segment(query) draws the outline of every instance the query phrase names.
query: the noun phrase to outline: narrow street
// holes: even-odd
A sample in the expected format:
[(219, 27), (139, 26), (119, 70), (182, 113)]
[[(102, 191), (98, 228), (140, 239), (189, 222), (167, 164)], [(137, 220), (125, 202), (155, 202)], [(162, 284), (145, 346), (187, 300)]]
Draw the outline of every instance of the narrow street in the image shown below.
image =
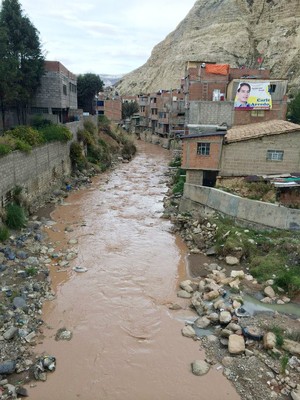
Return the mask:
[[(49, 237), (56, 248), (74, 247), (78, 249), (78, 257), (61, 273), (53, 265), (51, 272), (56, 299), (45, 304), (42, 318), (45, 322), (44, 339), (35, 349), (37, 353), (46, 352), (57, 358), (57, 371), (48, 374), (47, 382), (38, 382), (35, 387), (28, 388), (31, 400), (72, 400), (76, 399), (87, 400), (239, 400), (238, 396), (230, 383), (214, 365), (206, 376), (199, 377), (192, 375), (190, 364), (197, 359), (205, 359), (205, 354), (200, 349), (199, 342), (183, 337), (181, 331), (185, 320), (193, 315), (186, 302), (176, 296), (179, 281), (186, 278), (185, 265), (186, 248), (181, 239), (170, 233), (171, 223), (161, 217), (163, 210), (163, 199), (167, 190), (165, 174), (171, 154), (161, 147), (138, 141), (138, 155), (128, 164), (120, 164), (117, 168), (94, 179), (92, 186), (88, 189), (72, 192), (63, 205), (56, 208), (52, 215), (55, 224), (49, 230)], [(61, 327), (73, 332), (71, 341), (55, 341), (55, 334)], [(167, 306), (175, 302), (183, 306), (183, 310), (171, 311)], [(76, 273), (73, 269), (76, 265), (88, 268), (86, 273)], [(78, 239), (78, 244), (67, 244), (70, 239)], [(66, 226), (69, 232), (65, 233)]]

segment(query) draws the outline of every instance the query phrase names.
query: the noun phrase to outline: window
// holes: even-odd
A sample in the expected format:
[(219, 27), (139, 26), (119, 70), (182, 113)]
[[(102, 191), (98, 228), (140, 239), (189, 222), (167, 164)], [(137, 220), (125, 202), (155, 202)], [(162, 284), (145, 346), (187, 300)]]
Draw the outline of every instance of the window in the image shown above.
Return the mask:
[(102, 110), (98, 110), (98, 115), (104, 115), (104, 111)]
[(268, 150), (267, 153), (267, 160), (272, 161), (283, 161), (283, 159), (284, 151), (276, 150)]
[(97, 106), (103, 107), (104, 105), (104, 101), (102, 100), (98, 100), (97, 102)]
[(265, 113), (264, 114), (264, 110), (252, 110), (251, 112), (251, 116), (254, 117), (264, 117)]
[(197, 153), (198, 155), (202, 155), (206, 156), (210, 155), (210, 143), (197, 143)]
[(275, 93), (276, 88), (276, 84), (270, 84), (269, 89), (269, 93)]
[(145, 112), (145, 106), (140, 106), (140, 112)]
[(48, 114), (49, 112), (48, 108), (38, 107), (31, 107), (31, 114)]
[(64, 83), (63, 88), (63, 94), (66, 95), (67, 95), (67, 87)]

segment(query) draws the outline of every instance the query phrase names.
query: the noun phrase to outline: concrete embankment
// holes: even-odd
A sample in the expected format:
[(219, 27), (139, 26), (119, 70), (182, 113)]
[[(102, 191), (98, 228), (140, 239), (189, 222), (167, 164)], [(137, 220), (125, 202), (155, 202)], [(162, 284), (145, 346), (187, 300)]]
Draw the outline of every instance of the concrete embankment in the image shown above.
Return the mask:
[(223, 191), (218, 189), (185, 183), (184, 192), (180, 207), (181, 212), (199, 208), (208, 214), (214, 211), (218, 211), (243, 223), (251, 225), (257, 228), (272, 228), (288, 230), (300, 230), (300, 210), (288, 208), (274, 204), (243, 198)]

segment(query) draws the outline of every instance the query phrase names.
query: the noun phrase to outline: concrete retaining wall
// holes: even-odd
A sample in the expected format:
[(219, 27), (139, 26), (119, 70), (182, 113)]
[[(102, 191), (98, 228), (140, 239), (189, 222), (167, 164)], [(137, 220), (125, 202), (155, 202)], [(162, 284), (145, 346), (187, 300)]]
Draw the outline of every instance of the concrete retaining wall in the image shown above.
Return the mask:
[(184, 192), (180, 207), (180, 211), (189, 211), (192, 209), (201, 209), (207, 214), (213, 211), (217, 211), (234, 218), (243, 223), (257, 227), (266, 228), (272, 228), (288, 230), (300, 230), (300, 210), (287, 208), (282, 206), (244, 198), (224, 192), (218, 189), (185, 183)]

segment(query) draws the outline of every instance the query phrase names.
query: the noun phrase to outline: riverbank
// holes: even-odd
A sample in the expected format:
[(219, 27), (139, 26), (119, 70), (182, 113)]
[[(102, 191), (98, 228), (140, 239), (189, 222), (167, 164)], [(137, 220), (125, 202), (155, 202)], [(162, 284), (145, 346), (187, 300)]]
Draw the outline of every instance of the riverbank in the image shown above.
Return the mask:
[[(293, 297), (294, 306), (289, 308), (296, 311), (296, 315), (285, 312), (285, 305), (292, 303), (289, 294), (281, 288), (275, 292), (273, 288), (277, 276), (273, 274), (267, 279), (258, 281), (251, 273), (242, 239), (243, 231), (248, 234), (249, 230), (230, 225), (222, 233), (223, 241), (218, 241), (219, 219), (218, 215), (209, 219), (197, 212), (186, 214), (179, 214), (180, 195), (173, 195), (171, 190), (165, 200), (165, 216), (174, 223), (174, 232), (180, 233), (189, 248), (190, 260), (188, 267), (189, 279), (180, 283), (177, 297), (186, 299), (186, 306), (194, 309), (195, 317), (186, 323), (182, 330), (182, 335), (199, 341), (201, 348), (205, 349), (206, 354), (207, 370), (212, 366), (217, 366), (234, 385), (243, 400), (300, 399), (299, 381), (300, 377), (300, 325), (298, 296)], [(296, 260), (299, 255), (299, 246), (293, 242), (295, 247), (290, 256)], [(201, 254), (211, 256), (211, 263), (201, 263)], [(256, 298), (261, 306), (255, 306), (250, 298)], [(255, 270), (261, 279), (262, 275), (258, 265)], [(227, 237), (233, 237), (230, 245), (225, 243)], [(248, 252), (251, 244), (255, 244), (254, 240), (249, 238)], [(266, 232), (259, 236), (268, 240)], [(276, 310), (265, 308), (274, 307)]]

